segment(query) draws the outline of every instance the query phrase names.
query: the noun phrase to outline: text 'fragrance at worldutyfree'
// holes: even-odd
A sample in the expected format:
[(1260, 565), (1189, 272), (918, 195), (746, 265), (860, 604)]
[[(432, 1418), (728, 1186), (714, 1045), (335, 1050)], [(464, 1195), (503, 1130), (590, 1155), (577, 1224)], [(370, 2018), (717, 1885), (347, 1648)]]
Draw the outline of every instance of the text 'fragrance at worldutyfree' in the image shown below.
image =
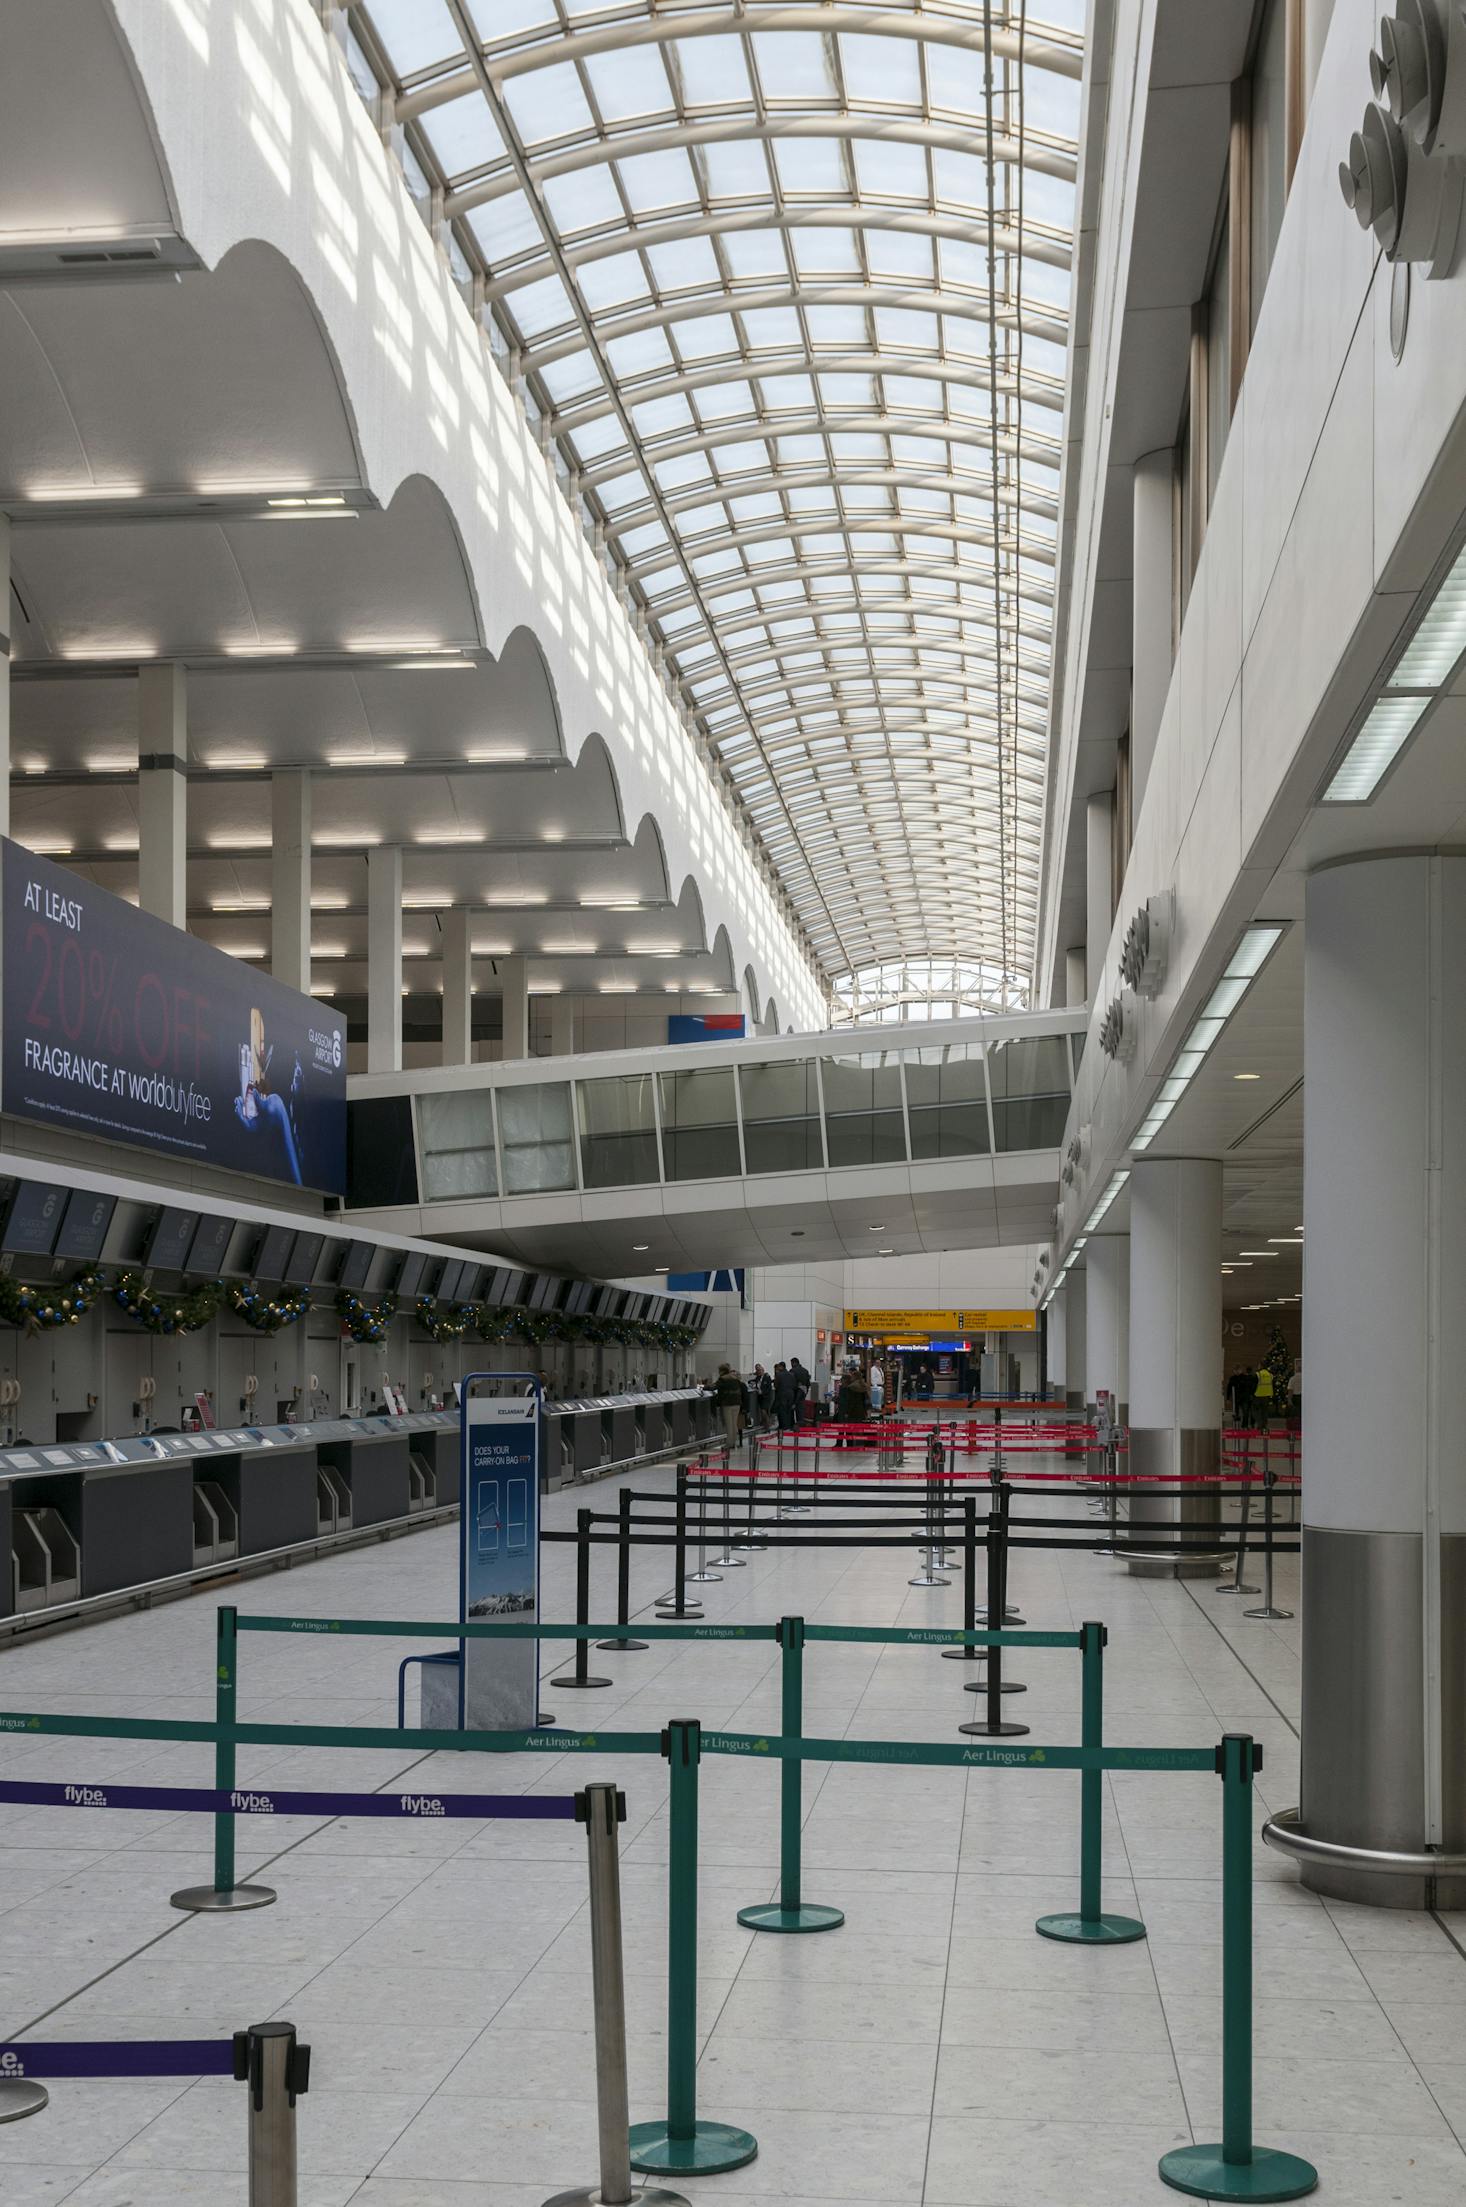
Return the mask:
[(3, 909), (3, 994), (0, 999), (0, 1110), (15, 1116), (324, 1192), (345, 1193), (345, 1022), (320, 1004), (8, 840), (0, 840), (0, 905)]

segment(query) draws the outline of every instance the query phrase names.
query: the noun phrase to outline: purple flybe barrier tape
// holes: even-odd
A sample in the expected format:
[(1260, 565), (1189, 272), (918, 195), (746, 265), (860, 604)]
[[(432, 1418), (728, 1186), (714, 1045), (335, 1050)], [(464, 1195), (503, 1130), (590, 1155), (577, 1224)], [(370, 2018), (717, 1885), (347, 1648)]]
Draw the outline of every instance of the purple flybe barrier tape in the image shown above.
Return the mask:
[(152, 2040), (105, 2042), (0, 2042), (0, 2083), (25, 2078), (118, 2078), (160, 2076), (235, 2076), (235, 2054), (232, 2040)]
[(506, 1819), (574, 1821), (575, 1797), (394, 1791), (380, 1793), (295, 1791), (253, 1788), (227, 1790), (105, 1783), (95, 1784), (0, 1780), (0, 1804), (246, 1815)]

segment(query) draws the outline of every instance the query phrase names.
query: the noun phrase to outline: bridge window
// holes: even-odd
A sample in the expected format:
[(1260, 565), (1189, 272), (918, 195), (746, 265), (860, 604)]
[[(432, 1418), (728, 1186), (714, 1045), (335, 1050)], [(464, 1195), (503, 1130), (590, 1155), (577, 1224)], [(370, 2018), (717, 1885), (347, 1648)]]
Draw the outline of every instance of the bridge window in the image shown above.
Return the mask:
[(1063, 1036), (1039, 1036), (995, 1042), (988, 1050), (996, 1146), (999, 1151), (1024, 1151), (1057, 1147), (1062, 1141), (1070, 1101), (1068, 1055)]
[(660, 1103), (665, 1174), (668, 1181), (740, 1176), (742, 1169), (738, 1130), (734, 1071), (729, 1067), (665, 1073), (660, 1076)]
[(739, 1067), (739, 1078), (748, 1174), (822, 1169), (824, 1164), (816, 1068), (812, 1061)]
[(417, 1103), (424, 1201), (497, 1196), (498, 1189), (491, 1093), (486, 1087), (420, 1095)]
[(574, 1190), (576, 1183), (569, 1083), (539, 1083), (501, 1087), (498, 1101), (505, 1195)]
[(830, 1167), (905, 1162), (907, 1154), (899, 1056), (893, 1052), (867, 1052), (855, 1056), (825, 1058), (821, 1067), (828, 1155)]
[(587, 1189), (658, 1183), (660, 1178), (651, 1075), (645, 1074), (577, 1082), (577, 1090), (583, 1184)]
[(950, 1044), (905, 1052), (905, 1071), (913, 1160), (987, 1154), (991, 1147), (981, 1044)]

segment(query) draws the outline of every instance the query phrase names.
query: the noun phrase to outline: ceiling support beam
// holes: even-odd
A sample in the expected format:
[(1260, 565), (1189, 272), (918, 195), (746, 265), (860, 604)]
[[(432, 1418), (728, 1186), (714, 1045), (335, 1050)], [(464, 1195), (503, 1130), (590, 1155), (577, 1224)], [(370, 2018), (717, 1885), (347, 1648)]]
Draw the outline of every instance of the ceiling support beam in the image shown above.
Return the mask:
[(473, 915), (466, 906), (456, 906), (442, 915), (442, 1062), (446, 1065), (469, 1065), (472, 1061), (472, 954), (470, 924)]
[(272, 832), (271, 890), (271, 971), (274, 978), (302, 993), (309, 993), (311, 978), (310, 951), (311, 917), (311, 776), (303, 770), (288, 770), (271, 776)]
[(402, 1070), (402, 851), (395, 846), (378, 846), (367, 851), (368, 931), (368, 1012), (367, 1063), (369, 1072), (394, 1072)]
[(141, 666), (138, 672), (139, 903), (140, 907), (180, 929), (186, 928), (187, 786), (187, 711), (185, 670), (181, 665), (164, 663)]

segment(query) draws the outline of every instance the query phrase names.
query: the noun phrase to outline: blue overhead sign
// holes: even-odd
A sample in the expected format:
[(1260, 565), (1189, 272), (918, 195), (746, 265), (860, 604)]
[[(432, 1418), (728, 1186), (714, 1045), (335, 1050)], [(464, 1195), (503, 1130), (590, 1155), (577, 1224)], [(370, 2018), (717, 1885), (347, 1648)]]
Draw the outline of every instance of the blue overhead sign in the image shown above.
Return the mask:
[(13, 842), (0, 840), (4, 999), (0, 999), (0, 1110), (15, 1116), (249, 1174), (333, 1193), (345, 1193), (346, 1027), (337, 1013)]

